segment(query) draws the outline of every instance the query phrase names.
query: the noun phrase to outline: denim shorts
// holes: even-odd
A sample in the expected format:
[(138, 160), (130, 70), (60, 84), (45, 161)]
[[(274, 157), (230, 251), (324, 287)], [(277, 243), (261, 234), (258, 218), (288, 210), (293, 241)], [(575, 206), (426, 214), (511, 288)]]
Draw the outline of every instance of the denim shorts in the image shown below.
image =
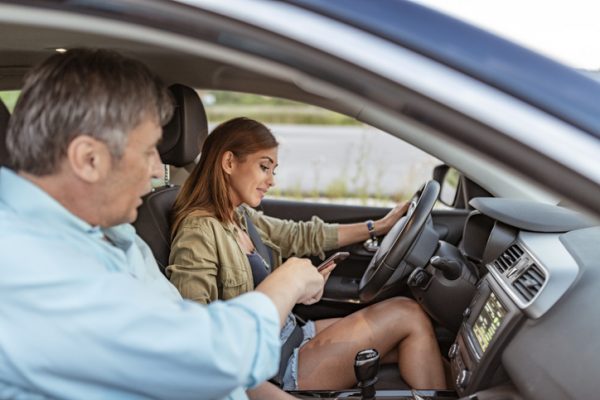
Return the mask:
[(316, 335), (316, 330), (314, 321), (308, 321), (302, 327), (303, 334), (304, 338), (299, 347), (295, 348), (292, 354), (288, 360), (286, 369), (284, 375), (282, 385), (283, 390), (297, 390), (298, 386), (298, 354), (301, 347), (303, 346)]

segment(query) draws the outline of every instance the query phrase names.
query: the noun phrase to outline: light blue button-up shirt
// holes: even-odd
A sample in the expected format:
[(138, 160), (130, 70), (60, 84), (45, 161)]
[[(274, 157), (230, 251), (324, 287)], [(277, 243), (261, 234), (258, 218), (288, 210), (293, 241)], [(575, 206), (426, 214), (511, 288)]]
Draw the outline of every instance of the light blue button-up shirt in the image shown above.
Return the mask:
[(249, 293), (227, 302), (217, 302), (204, 306), (182, 299), (176, 290), (160, 272), (148, 246), (136, 235), (132, 225), (123, 225), (108, 229), (93, 227), (72, 214), (37, 186), (3, 167), (0, 171), (0, 398), (29, 399), (59, 398), (64, 399), (193, 399), (246, 398), (243, 388), (251, 387), (273, 376), (277, 370), (280, 352), (278, 312), (271, 300), (261, 293)]

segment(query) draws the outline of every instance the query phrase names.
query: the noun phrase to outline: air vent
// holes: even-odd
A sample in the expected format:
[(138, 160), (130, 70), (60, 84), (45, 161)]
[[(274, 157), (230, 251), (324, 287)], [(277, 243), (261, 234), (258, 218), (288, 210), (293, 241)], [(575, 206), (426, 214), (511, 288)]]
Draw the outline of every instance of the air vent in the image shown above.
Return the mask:
[(503, 253), (500, 255), (496, 261), (494, 261), (494, 265), (501, 274), (505, 272), (517, 263), (518, 259), (523, 255), (523, 251), (516, 243), (510, 247)]
[(535, 264), (531, 264), (513, 283), (512, 285), (520, 296), (525, 302), (531, 301), (540, 290), (545, 280), (545, 273)]

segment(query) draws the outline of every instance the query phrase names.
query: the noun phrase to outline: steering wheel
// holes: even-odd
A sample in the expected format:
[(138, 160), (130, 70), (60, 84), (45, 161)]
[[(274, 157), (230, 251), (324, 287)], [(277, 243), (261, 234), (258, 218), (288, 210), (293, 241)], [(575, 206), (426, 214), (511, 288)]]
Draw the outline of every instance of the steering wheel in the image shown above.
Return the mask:
[(364, 273), (359, 284), (358, 295), (361, 301), (368, 302), (374, 299), (398, 267), (402, 264), (405, 270), (402, 274), (402, 279), (406, 278), (409, 273), (407, 264), (403, 262), (419, 236), (429, 217), (439, 194), (440, 186), (438, 182), (430, 180), (419, 189), (412, 198), (405, 218), (400, 218), (385, 237)]

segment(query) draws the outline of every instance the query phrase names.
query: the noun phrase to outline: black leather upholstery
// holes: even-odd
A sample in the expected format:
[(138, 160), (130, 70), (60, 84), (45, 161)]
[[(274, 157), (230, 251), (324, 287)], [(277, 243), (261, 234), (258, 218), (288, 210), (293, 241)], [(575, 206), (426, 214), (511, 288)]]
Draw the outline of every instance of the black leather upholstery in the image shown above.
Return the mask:
[(170, 248), (170, 229), (169, 214), (179, 190), (179, 186), (170, 186), (156, 189), (144, 197), (142, 206), (138, 210), (138, 217), (134, 225), (138, 234), (149, 245), (160, 268), (163, 274), (168, 263)]
[[(193, 162), (199, 153), (204, 140), (208, 134), (208, 126), (205, 111), (198, 94), (191, 88), (178, 84), (170, 87), (175, 100), (175, 112), (172, 119), (164, 129), (162, 141), (158, 148), (163, 163), (180, 167)], [(142, 206), (138, 209), (138, 218), (134, 223), (137, 233), (150, 247), (163, 274), (168, 262), (170, 247), (170, 213), (177, 194), (179, 190), (179, 186), (168, 186), (155, 190), (144, 197)]]
[(10, 117), (10, 113), (1, 99), (0, 102), (0, 166), (8, 166), (8, 152), (6, 146), (6, 135), (8, 124)]
[(202, 103), (198, 95), (192, 88), (179, 84), (175, 84), (169, 87), (175, 101), (174, 115), (167, 125), (163, 128), (163, 137), (161, 142), (158, 147), (163, 163), (177, 167), (182, 167), (193, 162), (200, 152), (204, 140), (208, 134), (208, 126), (206, 114)]
[(401, 378), (399, 370), (397, 364), (387, 364), (381, 365), (377, 376), (378, 380), (375, 385), (376, 389), (381, 390), (411, 390), (410, 386)]

